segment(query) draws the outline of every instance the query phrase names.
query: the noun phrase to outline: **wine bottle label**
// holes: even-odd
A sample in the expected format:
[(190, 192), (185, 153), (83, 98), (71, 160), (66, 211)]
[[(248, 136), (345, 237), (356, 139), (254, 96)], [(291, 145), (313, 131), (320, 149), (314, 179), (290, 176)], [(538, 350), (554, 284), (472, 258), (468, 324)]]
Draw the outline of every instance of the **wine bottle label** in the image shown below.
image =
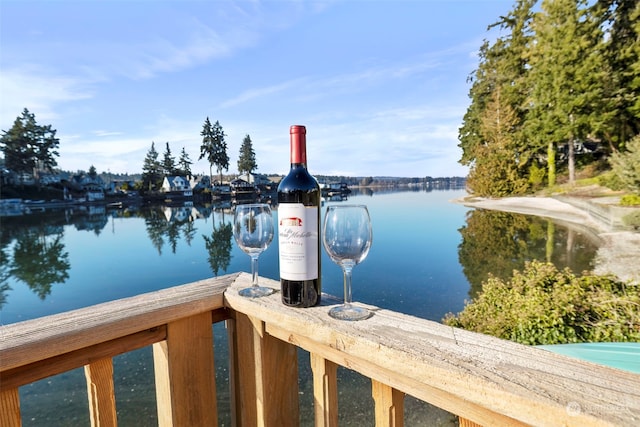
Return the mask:
[(296, 281), (318, 279), (318, 244), (319, 240), (318, 229), (318, 206), (306, 206), (296, 203), (281, 203), (278, 207), (278, 227), (280, 275), (281, 279)]

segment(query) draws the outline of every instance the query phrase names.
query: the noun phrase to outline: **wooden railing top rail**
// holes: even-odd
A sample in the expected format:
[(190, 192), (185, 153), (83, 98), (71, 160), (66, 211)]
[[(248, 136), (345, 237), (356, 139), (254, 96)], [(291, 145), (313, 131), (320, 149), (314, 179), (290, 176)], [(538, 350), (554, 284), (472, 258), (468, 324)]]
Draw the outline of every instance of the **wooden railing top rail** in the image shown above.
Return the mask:
[(77, 350), (85, 348), (169, 323), (174, 320), (205, 312), (223, 308), (223, 292), (236, 279), (237, 273), (214, 279), (210, 279), (108, 302), (84, 308), (0, 327), (0, 371), (6, 371)]
[[(375, 313), (372, 318), (357, 322), (338, 321), (327, 316), (326, 301), (323, 306), (304, 309), (295, 309), (282, 306), (279, 294), (257, 299), (239, 297), (236, 290), (250, 285), (251, 277), (242, 273), (225, 293), (225, 303), (233, 310), (247, 314), (265, 323), (266, 333), (294, 344), (335, 363), (355, 370), (377, 381), (483, 425), (570, 425), (591, 426), (614, 425), (638, 425), (640, 421), (640, 375), (582, 361), (535, 348), (455, 328), (391, 311), (372, 307)], [(278, 282), (261, 278), (261, 284), (278, 288)]]

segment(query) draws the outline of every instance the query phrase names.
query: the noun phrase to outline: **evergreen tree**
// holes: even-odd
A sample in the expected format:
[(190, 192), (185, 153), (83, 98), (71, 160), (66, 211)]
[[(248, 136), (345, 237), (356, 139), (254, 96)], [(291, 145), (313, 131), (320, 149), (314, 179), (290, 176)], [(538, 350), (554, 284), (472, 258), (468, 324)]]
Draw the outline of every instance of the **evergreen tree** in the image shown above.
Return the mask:
[(151, 192), (158, 189), (160, 187), (162, 179), (162, 165), (158, 160), (159, 154), (155, 148), (155, 144), (153, 141), (144, 161), (142, 179), (142, 188)]
[[(3, 131), (3, 135), (0, 140), (4, 157), (5, 167), (11, 171), (20, 174), (25, 172), (30, 173), (35, 165), (32, 160), (33, 158), (33, 153), (29, 148), (29, 143), (24, 123), (19, 116), (14, 122), (13, 126), (7, 131)], [(26, 118), (27, 110), (23, 114), (23, 118)]]
[(192, 175), (191, 167), (192, 163), (189, 156), (184, 147), (183, 147), (179, 158), (178, 165), (180, 175), (190, 178)]
[(90, 167), (87, 175), (93, 180), (95, 180), (97, 177), (98, 176), (97, 171), (94, 165), (91, 165)]
[(199, 159), (200, 160), (206, 157), (210, 167), (210, 175), (211, 181), (213, 184), (212, 167), (215, 165), (220, 176), (220, 182), (222, 182), (222, 170), (228, 170), (229, 164), (229, 158), (227, 154), (227, 146), (225, 140), (225, 135), (221, 126), (217, 120), (212, 127), (208, 116), (205, 121), (201, 135), (203, 138), (200, 150), (201, 151)]
[(629, 86), (633, 91), (634, 96), (630, 97), (630, 104), (629, 109), (632, 114), (635, 125), (633, 128), (636, 134), (640, 134), (640, 3), (636, 3), (635, 8), (631, 14), (631, 27), (634, 34), (630, 37), (632, 41), (629, 46), (630, 55), (632, 59), (629, 65), (629, 71), (630, 79)]
[[(532, 39), (531, 28), (532, 10), (535, 0), (519, 0), (512, 11), (490, 27), (499, 27), (507, 33), (497, 39), (494, 45), (485, 40), (479, 51), (480, 59), (479, 67), (470, 78), (472, 85), (469, 95), (471, 102), (464, 117), (464, 121), (459, 133), (460, 147), (463, 152), (460, 164), (471, 166), (469, 187), (473, 190), (485, 194), (504, 194), (505, 188), (518, 188), (518, 193), (527, 189), (522, 187), (528, 173), (528, 169), (536, 150), (529, 146), (523, 132), (523, 126), (526, 115), (526, 101), (528, 94), (526, 75), (528, 71), (527, 57), (526, 53)], [(496, 140), (496, 134), (484, 134), (491, 129), (485, 125), (489, 117), (499, 120), (501, 113), (497, 108), (509, 114), (509, 145), (511, 152), (497, 163), (499, 158), (485, 159), (496, 147), (491, 146)], [(496, 174), (513, 181), (509, 182), (495, 181)], [(495, 170), (496, 167), (504, 167), (504, 170)], [(499, 138), (503, 144), (505, 138)], [(487, 172), (489, 176), (481, 176)]]
[(459, 162), (464, 165), (472, 167), (484, 142), (480, 130), (480, 118), (493, 86), (486, 76), (485, 68), (490, 68), (487, 65), (490, 46), (489, 42), (485, 40), (479, 50), (480, 64), (474, 75), (467, 78), (472, 84), (469, 94), (471, 102), (464, 116), (462, 125), (460, 129), (458, 138), (460, 142), (459, 146), (462, 151), (462, 156)]
[(521, 170), (524, 165), (520, 165), (517, 157), (518, 149), (513, 129), (520, 122), (516, 112), (508, 105), (502, 105), (500, 97), (501, 90), (496, 90), (493, 95), (490, 102), (485, 109), (485, 113), (481, 120), (480, 130), (486, 142), (478, 147), (476, 153), (477, 157), (467, 179), (467, 184), (476, 195), (498, 197), (524, 193), (528, 188), (528, 182)]
[(608, 68), (606, 82), (606, 90), (602, 102), (607, 110), (611, 113), (611, 117), (598, 136), (602, 137), (608, 144), (610, 151), (616, 151), (629, 139), (640, 132), (640, 4), (635, 0), (599, 0), (592, 8), (592, 13), (598, 24), (606, 32), (603, 43), (602, 52)]
[(531, 108), (527, 121), (529, 135), (541, 145), (547, 144), (548, 182), (550, 186), (555, 185), (556, 175), (556, 156), (559, 146), (566, 146), (570, 183), (575, 180), (575, 166), (574, 143), (583, 140), (602, 129), (611, 118), (611, 112), (603, 108), (604, 82), (606, 78), (606, 67), (599, 49), (602, 42), (602, 33), (596, 21), (589, 15), (585, 0), (544, 0), (541, 6), (543, 10), (535, 15), (533, 24), (536, 36), (535, 42), (532, 46), (530, 66)]
[(242, 144), (240, 148), (238, 163), (238, 170), (240, 174), (245, 173), (247, 174), (247, 182), (249, 179), (249, 174), (257, 169), (257, 165), (255, 155), (253, 148), (251, 139), (249, 135), (247, 134), (244, 139)]
[(166, 148), (163, 157), (162, 166), (163, 172), (165, 176), (172, 176), (177, 174), (175, 161), (175, 157), (172, 154), (170, 149), (169, 142), (166, 142)]
[(59, 141), (55, 136), (57, 131), (49, 125), (41, 126), (36, 123), (35, 116), (25, 108), (21, 116), (17, 117), (11, 129), (4, 131), (0, 141), (5, 161), (5, 167), (16, 174), (31, 174), (39, 181), (40, 172), (50, 170), (57, 165), (56, 159), (59, 155), (58, 151)]

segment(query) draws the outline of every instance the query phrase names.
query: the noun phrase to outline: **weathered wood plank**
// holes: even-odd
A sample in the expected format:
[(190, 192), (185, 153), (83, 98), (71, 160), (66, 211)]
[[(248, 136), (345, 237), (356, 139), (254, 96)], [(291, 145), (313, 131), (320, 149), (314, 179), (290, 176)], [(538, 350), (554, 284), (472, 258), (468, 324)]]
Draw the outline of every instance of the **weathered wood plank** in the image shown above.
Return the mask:
[[(271, 336), (264, 331), (264, 323), (256, 318), (236, 313), (236, 323), (237, 343), (234, 353), (240, 369), (235, 369), (235, 396), (240, 399), (240, 419), (236, 421), (236, 425), (252, 425), (268, 427), (299, 426), (297, 347)], [(255, 404), (255, 409), (249, 406)]]
[(258, 426), (257, 405), (256, 379), (258, 375), (256, 369), (254, 343), (254, 328), (249, 317), (238, 313), (233, 320), (227, 322), (230, 350), (230, 390), (232, 397), (232, 426)]
[[(316, 353), (337, 364), (346, 367), (374, 380), (384, 383), (433, 405), (456, 414), (473, 414), (474, 419), (481, 420), (483, 425), (498, 425), (502, 427), (517, 426), (523, 426), (527, 424), (494, 412), (488, 409), (470, 402), (465, 399), (441, 389), (433, 387), (419, 379), (415, 379), (407, 375), (402, 375), (391, 369), (387, 369), (360, 357), (352, 356), (309, 338), (292, 333), (288, 330), (281, 329), (273, 325), (267, 325), (270, 334), (283, 340), (288, 341), (312, 353)], [(393, 365), (393, 360), (388, 361)]]
[(463, 418), (459, 418), (459, 427), (482, 427), (481, 425), (468, 420)]
[(89, 404), (91, 425), (94, 427), (117, 427), (117, 422), (114, 385), (113, 380), (113, 364), (111, 358), (104, 358), (95, 361), (90, 364), (85, 366), (85, 374), (87, 385), (87, 391)]
[(376, 427), (404, 427), (404, 393), (378, 381), (372, 379), (372, 393), (375, 403), (375, 423)]
[(261, 343), (258, 369), (262, 374), (262, 380), (259, 386), (262, 390), (262, 407), (265, 427), (299, 427), (299, 412), (298, 371), (297, 348), (289, 343), (275, 338), (264, 332), (264, 325), (261, 337), (257, 334), (253, 336)]
[[(482, 425), (569, 425), (592, 426), (637, 424), (640, 419), (640, 375), (602, 366), (484, 335), (453, 328), (437, 323), (373, 307), (374, 316), (361, 322), (342, 322), (328, 317), (326, 306), (303, 309), (288, 308), (282, 305), (278, 294), (258, 299), (247, 299), (237, 296), (237, 290), (250, 284), (250, 275), (242, 273), (225, 294), (225, 304), (240, 312), (250, 313), (264, 322), (267, 333), (316, 353), (343, 366), (353, 369), (369, 377)], [(279, 288), (278, 282), (260, 278), (263, 285)]]
[(153, 353), (154, 373), (156, 398), (158, 425), (160, 427), (173, 427), (173, 418), (170, 377), (169, 373), (170, 369), (167, 342), (162, 341), (153, 344), (152, 349)]
[(314, 407), (315, 419), (315, 426), (322, 427), (338, 427), (338, 408), (337, 369), (337, 365), (312, 352), (310, 355), (310, 362), (313, 373)]
[(20, 410), (19, 393), (17, 387), (12, 389), (7, 389), (0, 391), (0, 426), (7, 427), (21, 427), (21, 417)]
[(156, 390), (159, 426), (188, 426), (192, 427), (217, 426), (217, 402), (216, 398), (213, 338), (210, 313), (206, 312), (172, 322), (167, 325), (167, 341), (154, 344), (154, 370), (156, 377)]
[(192, 314), (215, 310), (222, 307), (224, 289), (233, 282), (237, 275), (229, 275), (153, 292), (72, 311), (0, 327), (0, 335), (4, 337), (0, 342), (0, 372), (73, 351), (165, 324)]
[(6, 371), (0, 372), (0, 391), (24, 385), (89, 364), (94, 360), (105, 358), (111, 358), (123, 353), (141, 348), (166, 339), (166, 326), (155, 328), (77, 350), (50, 358), (41, 360)]

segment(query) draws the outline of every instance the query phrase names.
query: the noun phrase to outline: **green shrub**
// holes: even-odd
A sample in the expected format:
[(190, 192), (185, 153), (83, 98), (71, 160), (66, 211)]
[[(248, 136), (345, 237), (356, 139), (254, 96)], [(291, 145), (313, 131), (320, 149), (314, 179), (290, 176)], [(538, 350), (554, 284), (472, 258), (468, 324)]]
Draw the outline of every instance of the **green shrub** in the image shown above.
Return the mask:
[[(640, 210), (635, 209), (630, 213), (622, 217), (622, 221), (625, 226), (634, 228), (636, 229), (640, 229)], [(640, 206), (640, 195), (632, 194), (628, 194), (621, 197), (620, 204), (622, 206)]]
[(640, 206), (640, 195), (634, 194), (629, 194), (621, 197), (620, 204), (622, 206)]
[(542, 187), (544, 180), (546, 172), (545, 168), (539, 166), (537, 162), (534, 161), (531, 165), (529, 169), (529, 182), (532, 186), (536, 190)]
[(484, 283), (481, 294), (457, 315), (449, 314), (442, 320), (445, 324), (530, 345), (585, 342), (640, 341), (640, 286), (628, 285), (608, 276), (583, 275), (578, 277), (568, 269), (560, 271), (552, 264), (534, 261), (527, 263), (523, 271), (514, 271), (513, 277), (507, 282), (492, 276)]
[(640, 194), (640, 135), (638, 135), (629, 141), (626, 147), (628, 151), (624, 152), (612, 153), (610, 160), (612, 167), (612, 169), (615, 174), (623, 184), (625, 188), (637, 194)]
[(636, 211), (622, 217), (623, 226), (630, 227), (637, 229), (640, 229), (640, 211)]
[(625, 186), (618, 176), (612, 171), (608, 171), (597, 177), (597, 183), (600, 185), (608, 188), (615, 191), (624, 190)]

